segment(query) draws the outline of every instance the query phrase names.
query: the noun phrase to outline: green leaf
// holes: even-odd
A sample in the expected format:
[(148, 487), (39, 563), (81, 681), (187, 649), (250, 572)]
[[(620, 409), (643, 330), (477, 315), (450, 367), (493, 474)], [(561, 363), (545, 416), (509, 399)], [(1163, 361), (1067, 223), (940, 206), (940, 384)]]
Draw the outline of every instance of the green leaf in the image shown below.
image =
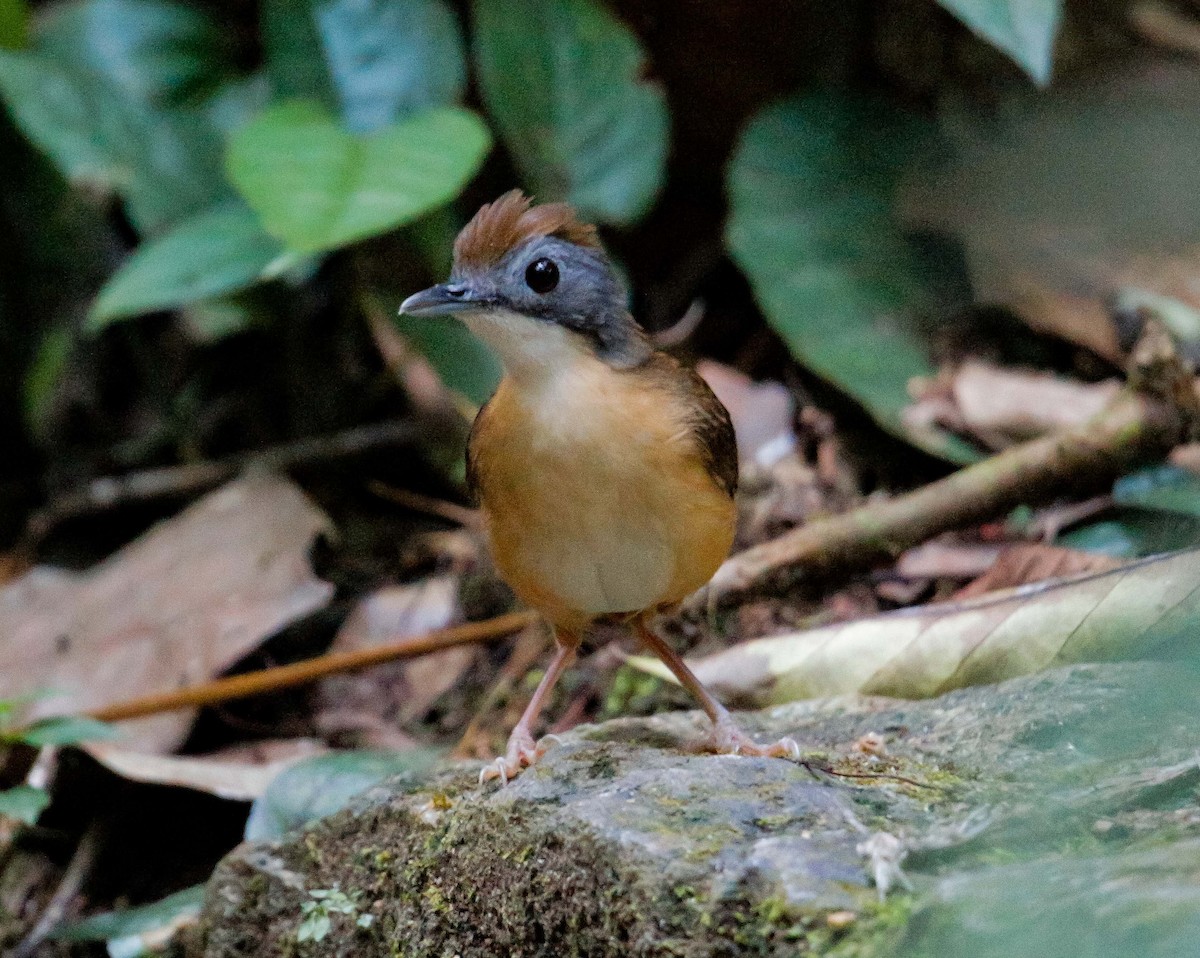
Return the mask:
[(204, 899), (205, 889), (203, 885), (196, 885), (168, 896), (155, 902), (118, 911), (103, 913), (61, 926), (51, 933), (50, 938), (63, 941), (101, 941), (137, 937), (178, 924), (184, 919), (199, 915)]
[[(255, 296), (251, 290), (241, 293), (202, 300), (188, 305), (181, 311), (180, 318), (192, 341), (198, 343), (212, 343), (260, 325), (268, 324), (270, 311), (260, 296)], [(288, 261), (286, 256), (278, 263), (284, 263)]]
[(1181, 514), (1141, 508), (1120, 508), (1108, 513), (1106, 517), (1071, 530), (1057, 538), (1056, 544), (1083, 551), (1100, 553), (1118, 558), (1138, 558), (1190, 547), (1200, 542), (1200, 518)]
[(19, 49), (26, 45), (28, 38), (28, 9), (24, 0), (0, 0), (0, 48)]
[(492, 395), (501, 378), (502, 370), (496, 357), (458, 321), (451, 319), (423, 319), (411, 317), (400, 317), (396, 320), (400, 332), (412, 341), (430, 363), (446, 386), (464, 395), (476, 405), (481, 405)]
[(1146, 468), (1121, 478), (1114, 484), (1112, 497), (1117, 507), (1106, 511), (1099, 519), (1073, 529), (1058, 538), (1058, 544), (1072, 548), (1124, 558), (1135, 558), (1188, 548), (1200, 543), (1200, 477), (1169, 463)]
[(434, 109), (366, 136), (349, 134), (313, 103), (294, 102), (273, 107), (235, 133), (230, 141), (227, 162), (230, 177), (251, 206), (258, 212), (266, 229), (296, 252), (309, 253), (333, 249), (405, 224), (456, 196), (477, 170), (491, 143), (486, 129), (474, 114), (457, 108)]
[(100, 329), (118, 320), (157, 310), (181, 306), (250, 286), (264, 277), (284, 253), (281, 244), (264, 232), (255, 213), (240, 202), (230, 202), (210, 209), (177, 223), (170, 231), (143, 243), (103, 288), (93, 306), (89, 321), (91, 328)]
[(1120, 505), (1177, 513), (1200, 518), (1200, 477), (1189, 471), (1176, 466), (1166, 464), (1143, 469), (1121, 478), (1114, 484), (1113, 500)]
[[(1200, 626), (1200, 549), (1137, 561), (1108, 572), (1071, 579), (1052, 580), (963, 602), (938, 603), (822, 628), (743, 643), (691, 663), (695, 673), (716, 695), (767, 704), (849, 693), (921, 699), (970, 685), (992, 683), (1062, 664), (1171, 656), (1195, 649), (1195, 637)], [(630, 663), (652, 674), (672, 678), (658, 660), (635, 659)]]
[(196, 101), (212, 92), (232, 71), (226, 46), (217, 25), (193, 7), (157, 0), (86, 0), (61, 6), (39, 35), (38, 52), (80, 73), (103, 79), (111, 88), (130, 100), (161, 107), (175, 106)]
[(728, 177), (732, 208), (726, 236), (733, 256), (750, 281), (762, 310), (800, 362), (854, 396), (884, 427), (931, 451), (963, 462), (976, 457), (969, 447), (943, 433), (908, 427), (900, 415), (909, 402), (907, 384), (913, 376), (931, 376), (933, 369), (913, 320), (943, 307), (929, 268), (893, 220), (893, 194), (902, 171), (927, 140), (927, 125), (884, 104), (816, 94), (768, 108), (753, 119), (738, 148)]
[(81, 78), (51, 61), (33, 54), (0, 52), (0, 90), (16, 123), (29, 139), (50, 155), (68, 179), (111, 186), (127, 178), (126, 170), (120, 168), (115, 150), (96, 136), (96, 127), (103, 121), (94, 114), (103, 105), (106, 109), (108, 105), (100, 91), (89, 90)]
[(341, 115), (350, 130), (370, 132), (425, 108), (452, 104), (461, 98), (466, 78), (462, 38), (454, 14), (443, 0), (267, 0), (263, 8), (263, 33), (269, 68), (282, 96), (315, 99)]
[(8, 736), (35, 747), (54, 745), (72, 745), (80, 742), (111, 739), (119, 735), (118, 730), (111, 725), (85, 716), (68, 716), (42, 719), (14, 732)]
[(204, 109), (212, 124), (223, 134), (230, 134), (264, 110), (270, 101), (272, 93), (270, 79), (263, 70), (248, 75), (230, 80), (220, 86), (204, 103)]
[(319, 910), (310, 910), (301, 923), (296, 932), (296, 942), (301, 943), (309, 941), (320, 942), (327, 936), (331, 929), (331, 920), (327, 911)]
[(6, 816), (31, 825), (35, 823), (40, 815), (50, 803), (50, 798), (45, 790), (26, 785), (21, 785), (0, 792), (0, 816)]
[(68, 367), (75, 339), (73, 330), (65, 326), (57, 326), (51, 328), (43, 335), (31, 362), (26, 368), (23, 385), (23, 410), (26, 423), (32, 434), (41, 439), (45, 436), (47, 420), (59, 385), (62, 381)]
[(591, 217), (616, 224), (633, 222), (649, 207), (662, 185), (668, 142), (668, 111), (661, 88), (643, 78), (645, 56), (632, 32), (595, 0), (474, 0), (474, 51), (483, 99), (525, 182), (540, 200), (565, 199)]
[(74, 182), (118, 193), (127, 201), (130, 218), (142, 233), (155, 233), (176, 218), (201, 210), (230, 193), (220, 168), (220, 136), (201, 107), (181, 105), (198, 97), (228, 71), (209, 24), (195, 11), (146, 0), (96, 0), (66, 6), (38, 34), (33, 52), (0, 52), (0, 91), (18, 127)]
[(346, 805), (350, 799), (388, 777), (404, 774), (417, 779), (428, 774), (441, 755), (431, 750), (416, 749), (404, 752), (374, 751), (349, 751), (319, 756), (299, 762), (282, 772), (253, 804), (246, 826), (245, 837), (249, 842), (275, 838), (314, 819), (332, 814)]
[(979, 35), (1007, 54), (1037, 83), (1044, 86), (1049, 83), (1053, 62), (1053, 48), (1061, 17), (1062, 0), (939, 0), (940, 4)]

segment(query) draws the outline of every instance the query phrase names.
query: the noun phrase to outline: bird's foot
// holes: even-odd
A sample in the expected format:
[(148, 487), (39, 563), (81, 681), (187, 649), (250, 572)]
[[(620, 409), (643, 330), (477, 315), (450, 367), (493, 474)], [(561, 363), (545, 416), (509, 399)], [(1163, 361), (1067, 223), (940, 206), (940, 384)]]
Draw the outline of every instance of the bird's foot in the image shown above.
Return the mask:
[(793, 761), (799, 761), (801, 753), (798, 743), (790, 737), (784, 737), (773, 743), (765, 745), (759, 745), (737, 727), (732, 720), (726, 718), (715, 723), (706, 744), (706, 749), (719, 754), (726, 754), (783, 758)]
[(481, 785), (490, 780), (499, 779), (502, 786), (519, 775), (524, 769), (532, 765), (545, 754), (550, 742), (558, 742), (557, 736), (549, 735), (536, 742), (528, 731), (519, 726), (513, 732), (509, 739), (505, 755), (490, 762), (482, 769), (479, 780)]

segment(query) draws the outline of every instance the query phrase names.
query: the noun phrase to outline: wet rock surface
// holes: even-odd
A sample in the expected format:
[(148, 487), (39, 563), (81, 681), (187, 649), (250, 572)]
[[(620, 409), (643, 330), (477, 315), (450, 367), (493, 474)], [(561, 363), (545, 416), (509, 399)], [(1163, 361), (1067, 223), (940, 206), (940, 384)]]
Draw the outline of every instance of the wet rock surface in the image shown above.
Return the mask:
[[(702, 733), (697, 716), (683, 713), (583, 727), (563, 737), (537, 766), (506, 787), (477, 785), (478, 765), (448, 767), (424, 783), (394, 782), (362, 796), (352, 807), (275, 843), (244, 846), (226, 859), (212, 879), (197, 951), (213, 958), (248, 955), (477, 956), (656, 956), (827, 955), (998, 956), (1181, 955), (1181, 943), (1200, 941), (1200, 696), (1200, 681), (1181, 665), (1148, 663), (1074, 667), (918, 702), (855, 699), (800, 703), (742, 717), (747, 729), (764, 738), (794, 735), (812, 760), (809, 767), (779, 760), (703, 755), (686, 750)], [(871, 877), (901, 881), (894, 868), (863, 853), (881, 833), (900, 839), (912, 893), (898, 885), (882, 903)], [(347, 901), (318, 940), (300, 940), (304, 914), (335, 888)]]

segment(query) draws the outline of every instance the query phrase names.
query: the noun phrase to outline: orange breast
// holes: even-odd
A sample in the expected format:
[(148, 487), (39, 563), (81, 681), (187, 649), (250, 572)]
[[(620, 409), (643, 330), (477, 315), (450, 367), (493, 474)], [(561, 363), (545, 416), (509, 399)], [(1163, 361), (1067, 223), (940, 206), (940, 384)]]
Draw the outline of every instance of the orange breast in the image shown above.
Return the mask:
[(475, 432), (472, 444), (480, 502), (493, 554), (500, 573), (522, 599), (560, 626), (577, 626), (604, 614), (640, 611), (682, 599), (707, 582), (728, 553), (734, 533), (735, 509), (732, 500), (713, 480), (704, 465), (679, 396), (598, 362), (582, 364), (533, 392), (505, 379)]

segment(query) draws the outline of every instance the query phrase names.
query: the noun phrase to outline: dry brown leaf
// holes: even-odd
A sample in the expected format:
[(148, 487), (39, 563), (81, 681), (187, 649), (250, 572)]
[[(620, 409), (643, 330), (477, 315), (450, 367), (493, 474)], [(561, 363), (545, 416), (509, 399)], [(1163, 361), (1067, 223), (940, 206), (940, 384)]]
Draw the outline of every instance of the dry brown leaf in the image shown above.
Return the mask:
[(140, 783), (188, 788), (233, 801), (252, 801), (260, 796), (279, 773), (296, 762), (328, 751), (320, 741), (309, 739), (290, 739), (267, 743), (255, 743), (257, 750), (245, 749), (235, 752), (183, 757), (156, 755), (127, 750), (110, 742), (92, 742), (80, 746), (92, 757), (119, 776)]
[[(360, 675), (335, 676), (323, 681), (321, 690), (329, 720), (341, 714), (360, 724), (370, 717), (398, 725), (423, 715), (441, 695), (454, 686), (473, 662), (478, 650), (473, 647), (456, 647), (404, 662), (390, 663)], [(362, 600), (347, 619), (331, 646), (334, 651), (348, 651), (375, 646), (443, 628), (462, 620), (458, 575), (441, 575), (415, 583), (382, 588)]]
[(756, 382), (734, 368), (709, 360), (701, 360), (695, 368), (729, 411), (734, 426), (740, 460), (744, 463), (755, 463), (766, 468), (787, 454), (796, 446), (793, 425), (795, 403), (788, 389), (780, 383), (771, 381)]
[[(1110, 571), (1036, 583), (963, 601), (931, 604), (851, 622), (742, 643), (713, 655), (689, 661), (697, 678), (724, 700), (761, 705), (850, 693), (911, 698), (933, 697), (955, 688), (1000, 681), (1062, 664), (1128, 659), (1168, 653), (1193, 644), (1200, 619), (1200, 548), (1124, 564)], [(644, 672), (674, 680), (659, 660), (642, 656), (627, 660)]]
[(1022, 543), (1005, 548), (988, 571), (955, 593), (954, 600), (969, 599), (986, 593), (999, 591), (1049, 579), (1070, 577), (1088, 573), (1107, 571), (1119, 567), (1122, 562), (1109, 556), (1039, 543)]
[(738, 493), (739, 518), (737, 533), (737, 549), (742, 549), (773, 538), (788, 529), (801, 524), (816, 515), (832, 511), (839, 502), (821, 482), (815, 469), (806, 463), (797, 452), (785, 456), (766, 468), (744, 469)]
[(1171, 453), (1168, 459), (1171, 463), (1196, 475), (1200, 476), (1200, 443), (1191, 443), (1177, 447)]
[(969, 360), (958, 369), (952, 383), (952, 395), (968, 431), (978, 434), (1001, 433), (1011, 442), (1023, 441), (1056, 430), (1082, 425), (1099, 414), (1120, 391), (1120, 382), (1113, 380), (1091, 384), (1059, 377), (1048, 373), (1009, 369)]
[(936, 539), (908, 550), (901, 555), (895, 566), (897, 574), (906, 579), (933, 579), (944, 578), (966, 580), (982, 575), (995, 564), (1002, 550), (1002, 546), (983, 543), (965, 543)]
[(458, 599), (459, 579), (455, 574), (431, 577), (416, 583), (383, 587), (360, 600), (340, 628), (330, 650), (342, 652), (372, 647), (399, 639), (444, 628), (453, 623), (460, 613)]
[(1058, 338), (1091, 351), (1117, 365), (1123, 364), (1124, 356), (1117, 327), (1113, 320), (1106, 301), (1099, 293), (1086, 296), (1041, 288), (1036, 280), (1026, 274), (1018, 274), (1008, 278), (1010, 292), (1000, 297), (1034, 331)]
[[(47, 692), (29, 704), (28, 719), (89, 711), (133, 697), (165, 692), (218, 675), (284, 625), (328, 603), (334, 587), (314, 577), (306, 555), (315, 535), (330, 528), (327, 518), (288, 480), (271, 476), (252, 476), (223, 486), (83, 574), (39, 567), (0, 589), (0, 697), (12, 698)], [(169, 752), (184, 739), (193, 713), (184, 711), (122, 724), (121, 745), (146, 752)]]
[(0, 554), (0, 585), (10, 581), (27, 570), (27, 563), (21, 558), (12, 554)]
[(874, 588), (875, 594), (881, 599), (897, 607), (913, 605), (929, 590), (931, 584), (928, 580), (912, 579), (886, 578), (875, 583)]
[(1006, 368), (971, 359), (953, 370), (944, 371), (936, 380), (922, 384), (917, 401), (905, 411), (906, 420), (935, 422), (960, 433), (969, 434), (988, 447), (998, 449), (1054, 431), (1082, 425), (1100, 413), (1121, 390), (1120, 382), (1113, 380), (1089, 384), (1044, 372)]

